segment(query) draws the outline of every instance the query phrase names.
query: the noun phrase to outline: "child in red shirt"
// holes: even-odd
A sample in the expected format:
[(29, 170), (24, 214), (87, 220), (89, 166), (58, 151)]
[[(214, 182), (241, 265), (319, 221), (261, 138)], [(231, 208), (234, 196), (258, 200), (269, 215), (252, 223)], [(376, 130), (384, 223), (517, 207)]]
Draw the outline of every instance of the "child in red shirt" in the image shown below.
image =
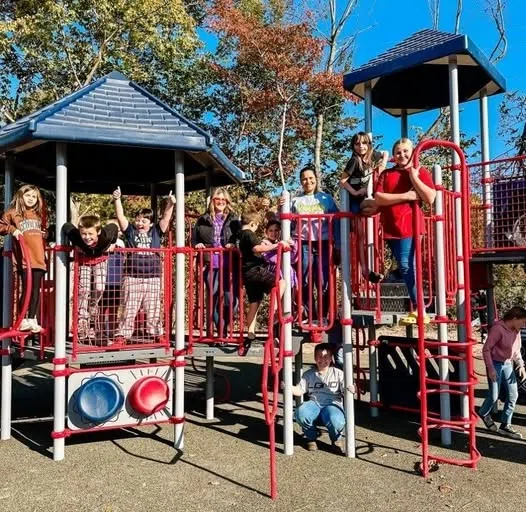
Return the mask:
[[(407, 137), (396, 141), (393, 147), (393, 155), (396, 164), (394, 168), (387, 169), (381, 174), (376, 185), (375, 200), (380, 209), (384, 235), (394, 257), (398, 263), (402, 276), (407, 287), (413, 311), (401, 319), (401, 324), (415, 324), (417, 319), (416, 306), (416, 284), (414, 264), (415, 249), (413, 227), (413, 203), (417, 201), (430, 205), (435, 201), (436, 191), (430, 173), (424, 168), (414, 168), (412, 162), (413, 145)], [(424, 321), (429, 323), (429, 318), (425, 315)], [(419, 213), (423, 218), (421, 210), (417, 209)]]

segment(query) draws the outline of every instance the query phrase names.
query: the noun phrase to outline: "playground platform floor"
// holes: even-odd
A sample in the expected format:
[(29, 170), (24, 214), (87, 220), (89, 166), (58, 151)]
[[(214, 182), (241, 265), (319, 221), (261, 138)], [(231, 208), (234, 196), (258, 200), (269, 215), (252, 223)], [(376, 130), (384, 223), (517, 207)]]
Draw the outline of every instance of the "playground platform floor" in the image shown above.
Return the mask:
[[(76, 436), (67, 440), (65, 461), (53, 462), (50, 453), (50, 422), (15, 424), (12, 439), (0, 443), (1, 478), (0, 487), (0, 510), (4, 512), (49, 511), (150, 512), (154, 510), (195, 511), (282, 511), (286, 512), (327, 511), (333, 512), (420, 511), (502, 512), (524, 510), (523, 482), (526, 475), (526, 443), (491, 435), (479, 427), (478, 447), (484, 456), (477, 471), (444, 465), (426, 480), (414, 472), (420, 456), (417, 434), (417, 417), (381, 411), (379, 419), (370, 419), (368, 407), (357, 404), (357, 458), (353, 460), (328, 452), (327, 437), (321, 436), (320, 451), (313, 453), (305, 451), (297, 434), (294, 457), (278, 454), (278, 499), (273, 503), (269, 497), (268, 460), (268, 432), (263, 419), (259, 388), (261, 361), (259, 357), (232, 357), (217, 359), (218, 373), (228, 375), (232, 388), (231, 402), (217, 405), (215, 421), (205, 420), (201, 375), (187, 365), (186, 442), (184, 452), (179, 454), (172, 448), (173, 426), (151, 427)], [(13, 418), (49, 416), (52, 410), (52, 383), (47, 365), (23, 366), (15, 372)], [(526, 437), (526, 406), (518, 406), (515, 423)], [(311, 345), (305, 348), (306, 363), (312, 360)], [(485, 385), (483, 378), (477, 396), (480, 404)], [(220, 395), (224, 381), (218, 376), (217, 389)], [(463, 448), (464, 438), (459, 436), (456, 443)], [(279, 443), (282, 431), (278, 426), (277, 433)]]

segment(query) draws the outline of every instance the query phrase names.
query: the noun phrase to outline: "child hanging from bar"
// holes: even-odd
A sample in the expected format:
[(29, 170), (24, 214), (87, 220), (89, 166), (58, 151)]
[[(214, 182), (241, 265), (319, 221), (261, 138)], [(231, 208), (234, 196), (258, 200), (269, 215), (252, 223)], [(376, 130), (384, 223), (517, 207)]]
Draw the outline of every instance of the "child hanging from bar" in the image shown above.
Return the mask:
[[(521, 330), (526, 324), (526, 309), (517, 306), (510, 309), (499, 322), (495, 323), (490, 330), (482, 352), (487, 371), (489, 388), (484, 402), (479, 410), (479, 415), (488, 429), (514, 439), (523, 439), (522, 434), (512, 426), (511, 422), (518, 396), (518, 388), (514, 365), (518, 367), (518, 375), (522, 383), (526, 378), (526, 372), (524, 362), (521, 355)], [(496, 426), (491, 415), (494, 405), (498, 402), (501, 383), (506, 392), (506, 398), (502, 412), (500, 429)]]
[[(256, 232), (259, 226), (259, 215), (255, 212), (246, 212), (241, 217), (241, 230), (239, 236), (239, 247), (242, 259), (242, 275), (249, 303), (249, 308), (247, 316), (247, 342), (248, 346), (255, 338), (255, 329), (258, 309), (265, 294), (269, 294), (276, 283), (276, 268), (272, 269), (262, 255), (276, 250), (280, 246), (289, 249), (289, 244), (284, 241), (276, 241), (272, 243), (264, 243), (257, 237)], [(284, 279), (279, 279), (279, 287), (280, 299), (283, 295), (285, 284)]]
[[(114, 341), (117, 344), (125, 344), (133, 336), (136, 315), (142, 307), (145, 313), (147, 333), (155, 340), (159, 341), (163, 333), (161, 318), (161, 305), (162, 301), (161, 292), (161, 254), (146, 251), (134, 251), (127, 254), (123, 271), (122, 292), (123, 311)], [(154, 215), (152, 209), (144, 208), (137, 211), (133, 223), (129, 222), (125, 215), (121, 199), (121, 190), (118, 186), (112, 195), (119, 226), (123, 234), (126, 247), (133, 249), (157, 249), (161, 247), (162, 235), (168, 230), (175, 205), (175, 197), (170, 190), (163, 216), (158, 223), (154, 223)]]
[[(316, 451), (318, 447), (317, 440), (318, 434), (316, 424), (319, 422), (327, 428), (333, 450), (339, 454), (343, 454), (343, 445), (341, 441), (341, 435), (345, 426), (345, 415), (343, 405), (345, 391), (344, 372), (333, 365), (333, 353), (331, 347), (328, 343), (321, 343), (316, 345), (314, 353), (315, 366), (304, 373), (299, 383), (291, 388), (294, 396), (301, 396), (308, 393), (308, 399), (296, 409), (296, 420), (303, 430), (309, 451)], [(349, 392), (354, 393), (355, 388), (354, 385), (348, 387)]]
[[(45, 227), (42, 222), (44, 210), (44, 202), (39, 189), (35, 185), (25, 184), (16, 192), (8, 209), (2, 216), (0, 222), (0, 235), (6, 235), (10, 234), (18, 240), (22, 237), (26, 244), (29, 253), (32, 281), (32, 286), (27, 317), (22, 320), (19, 327), (20, 331), (30, 331), (35, 334), (41, 331), (37, 316), (40, 304), (40, 286), (46, 271), (44, 244)], [(13, 248), (14, 261), (16, 266), (16, 271), (22, 276), (22, 299), (25, 294), (27, 268), (18, 245), (16, 243)]]
[(108, 225), (102, 228), (99, 215), (86, 215), (79, 218), (78, 228), (71, 223), (66, 223), (63, 228), (63, 232), (75, 248), (77, 252), (76, 257), (79, 265), (78, 288), (78, 317), (77, 332), (79, 341), (92, 340), (99, 337), (102, 331), (99, 315), (99, 303), (105, 290), (108, 258), (108, 252), (117, 239), (119, 229), (114, 225)]
[[(352, 155), (345, 168), (342, 176), (340, 180), (340, 186), (349, 192), (350, 196), (350, 212), (356, 214), (360, 214), (363, 201), (366, 200), (368, 183), (373, 177), (375, 171), (382, 172), (386, 167), (388, 156), (388, 151), (374, 151), (370, 136), (364, 132), (358, 132), (351, 138)], [(356, 227), (358, 254), (361, 271), (364, 278), (372, 283), (377, 283), (384, 279), (383, 274), (370, 270), (367, 273), (368, 267), (366, 252), (367, 243), (362, 223), (362, 219), (359, 216), (355, 224)]]
[[(375, 200), (380, 209), (383, 228), (383, 234), (400, 269), (401, 274), (407, 287), (412, 308), (411, 312), (400, 320), (400, 324), (405, 325), (417, 324), (417, 312), (416, 281), (414, 261), (415, 255), (415, 242), (419, 241), (424, 229), (423, 214), (417, 204), (417, 209), (421, 219), (422, 233), (413, 233), (413, 206), (415, 202), (432, 205), (436, 196), (436, 190), (431, 176), (428, 170), (422, 167), (415, 168), (412, 162), (413, 146), (411, 141), (405, 137), (395, 142), (393, 149), (393, 154), (395, 161), (395, 167), (384, 170), (379, 177), (376, 185)], [(425, 314), (423, 323), (429, 323), (429, 317)]]

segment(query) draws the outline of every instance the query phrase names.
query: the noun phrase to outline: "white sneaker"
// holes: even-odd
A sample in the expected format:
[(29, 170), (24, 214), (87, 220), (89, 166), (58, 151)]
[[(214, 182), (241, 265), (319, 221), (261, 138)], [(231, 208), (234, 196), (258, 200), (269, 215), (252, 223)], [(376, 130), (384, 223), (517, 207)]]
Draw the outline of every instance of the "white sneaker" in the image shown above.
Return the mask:
[(24, 318), (21, 323), (19, 327), (19, 330), (22, 331), (31, 331), (33, 326), (32, 321), (33, 319)]
[(30, 329), (32, 333), (39, 333), (42, 331), (42, 327), (38, 324), (38, 322), (36, 318), (29, 319), (29, 321), (31, 323), (31, 327)]

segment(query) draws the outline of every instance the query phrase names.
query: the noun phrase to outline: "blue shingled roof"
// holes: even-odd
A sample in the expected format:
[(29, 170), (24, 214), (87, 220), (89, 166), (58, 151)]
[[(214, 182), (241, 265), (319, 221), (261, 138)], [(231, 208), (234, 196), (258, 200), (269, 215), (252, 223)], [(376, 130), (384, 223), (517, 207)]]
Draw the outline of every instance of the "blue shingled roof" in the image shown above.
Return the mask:
[(147, 91), (118, 72), (114, 72), (40, 110), (0, 129), (0, 153), (15, 149), (33, 140), (57, 141), (180, 150), (190, 152), (204, 152), (236, 182), (244, 181), (244, 174), (222, 152), (209, 134), (162, 102)]
[(450, 56), (456, 56), (459, 68), (459, 102), (468, 101), (477, 97), (483, 88), (490, 95), (505, 92), (505, 80), (485, 56), (466, 35), (453, 34), (429, 29), (425, 29), (414, 34), (372, 60), (352, 71), (344, 76), (344, 87), (359, 97), (365, 97), (365, 84), (369, 82), (372, 87), (372, 100), (374, 105), (393, 115), (400, 115), (405, 109), (409, 114), (449, 105), (447, 61)]

